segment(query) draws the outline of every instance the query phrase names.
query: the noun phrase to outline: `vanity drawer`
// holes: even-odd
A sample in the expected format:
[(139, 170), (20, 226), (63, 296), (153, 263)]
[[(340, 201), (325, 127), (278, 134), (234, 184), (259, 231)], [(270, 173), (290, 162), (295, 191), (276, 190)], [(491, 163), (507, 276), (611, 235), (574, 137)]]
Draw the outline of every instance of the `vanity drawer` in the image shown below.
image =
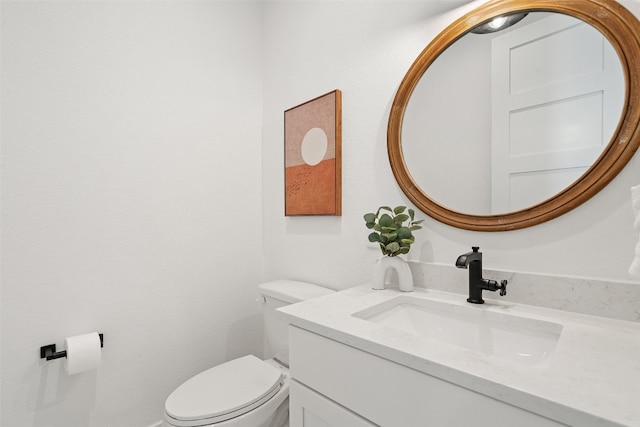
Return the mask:
[(293, 378), (366, 419), (384, 427), (423, 427), (462, 426), (466, 425), (500, 427), (560, 427), (564, 425), (428, 375), (297, 327), (290, 326), (290, 371)]
[(290, 427), (377, 427), (370, 423), (347, 409), (294, 380), (290, 384)]

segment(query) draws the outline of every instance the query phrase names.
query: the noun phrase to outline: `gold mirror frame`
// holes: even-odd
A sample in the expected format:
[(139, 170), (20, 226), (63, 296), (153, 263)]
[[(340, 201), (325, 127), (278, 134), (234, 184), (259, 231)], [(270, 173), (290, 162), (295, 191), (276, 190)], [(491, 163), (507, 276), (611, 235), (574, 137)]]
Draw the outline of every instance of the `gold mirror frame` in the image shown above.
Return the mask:
[[(387, 144), (389, 160), (396, 180), (404, 193), (420, 210), (439, 221), (458, 228), (479, 231), (502, 231), (519, 229), (539, 224), (559, 216), (575, 208), (589, 199), (604, 187), (620, 172), (633, 156), (640, 144), (640, 23), (634, 15), (615, 0), (492, 0), (457, 20), (440, 33), (421, 53), (412, 65), (401, 83), (391, 107), (387, 133)], [(618, 53), (626, 83), (625, 102), (621, 119), (611, 141), (597, 160), (580, 178), (555, 196), (528, 208), (504, 214), (494, 215), (471, 215), (452, 210), (432, 199), (414, 182), (403, 159), (401, 132), (404, 113), (413, 90), (422, 76), (439, 55), (458, 39), (476, 26), (497, 16), (520, 11), (535, 11), (563, 13), (580, 19), (598, 29), (609, 41)]]

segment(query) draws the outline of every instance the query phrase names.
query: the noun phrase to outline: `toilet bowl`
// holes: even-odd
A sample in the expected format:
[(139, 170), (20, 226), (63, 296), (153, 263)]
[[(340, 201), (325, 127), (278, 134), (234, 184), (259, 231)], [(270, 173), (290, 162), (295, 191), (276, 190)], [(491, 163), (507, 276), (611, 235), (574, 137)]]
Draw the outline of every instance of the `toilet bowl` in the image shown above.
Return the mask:
[(286, 425), (288, 417), (288, 401), (289, 379), (288, 369), (274, 360), (263, 361), (254, 356), (249, 355), (222, 364), (201, 373), (182, 384), (170, 395), (165, 404), (164, 427), (193, 427), (197, 426), (236, 427), (278, 427)]
[(289, 372), (288, 367), (288, 335), (287, 324), (274, 314), (276, 309), (285, 305), (328, 294), (331, 290), (304, 282), (280, 280), (259, 285), (265, 323), (265, 355), (273, 358), (262, 360), (250, 354), (211, 368), (191, 378), (178, 387), (166, 400), (164, 414), (163, 427), (288, 427)]

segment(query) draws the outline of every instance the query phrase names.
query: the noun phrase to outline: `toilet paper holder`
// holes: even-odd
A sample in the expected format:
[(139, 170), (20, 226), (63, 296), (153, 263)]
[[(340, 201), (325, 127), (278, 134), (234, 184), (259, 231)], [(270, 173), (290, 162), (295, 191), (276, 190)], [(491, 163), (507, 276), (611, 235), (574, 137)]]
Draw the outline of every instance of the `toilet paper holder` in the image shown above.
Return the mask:
[[(40, 359), (44, 358), (48, 361), (60, 358), (66, 358), (67, 354), (66, 350), (61, 351), (56, 353), (56, 344), (51, 344), (40, 347)], [(99, 334), (100, 344), (101, 348), (104, 347), (104, 338), (102, 333)]]

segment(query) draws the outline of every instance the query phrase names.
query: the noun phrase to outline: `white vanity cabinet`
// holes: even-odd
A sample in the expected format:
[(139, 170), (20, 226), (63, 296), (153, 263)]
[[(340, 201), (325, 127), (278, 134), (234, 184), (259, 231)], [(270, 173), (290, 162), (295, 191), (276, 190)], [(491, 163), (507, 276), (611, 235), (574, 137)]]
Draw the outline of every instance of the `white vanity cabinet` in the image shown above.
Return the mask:
[(290, 405), (291, 427), (361, 427), (378, 425), (384, 427), (455, 427), (460, 426), (489, 427), (560, 427), (565, 425), (442, 380), (339, 342), (294, 326), (290, 326), (290, 371), (293, 379), (290, 391)]

